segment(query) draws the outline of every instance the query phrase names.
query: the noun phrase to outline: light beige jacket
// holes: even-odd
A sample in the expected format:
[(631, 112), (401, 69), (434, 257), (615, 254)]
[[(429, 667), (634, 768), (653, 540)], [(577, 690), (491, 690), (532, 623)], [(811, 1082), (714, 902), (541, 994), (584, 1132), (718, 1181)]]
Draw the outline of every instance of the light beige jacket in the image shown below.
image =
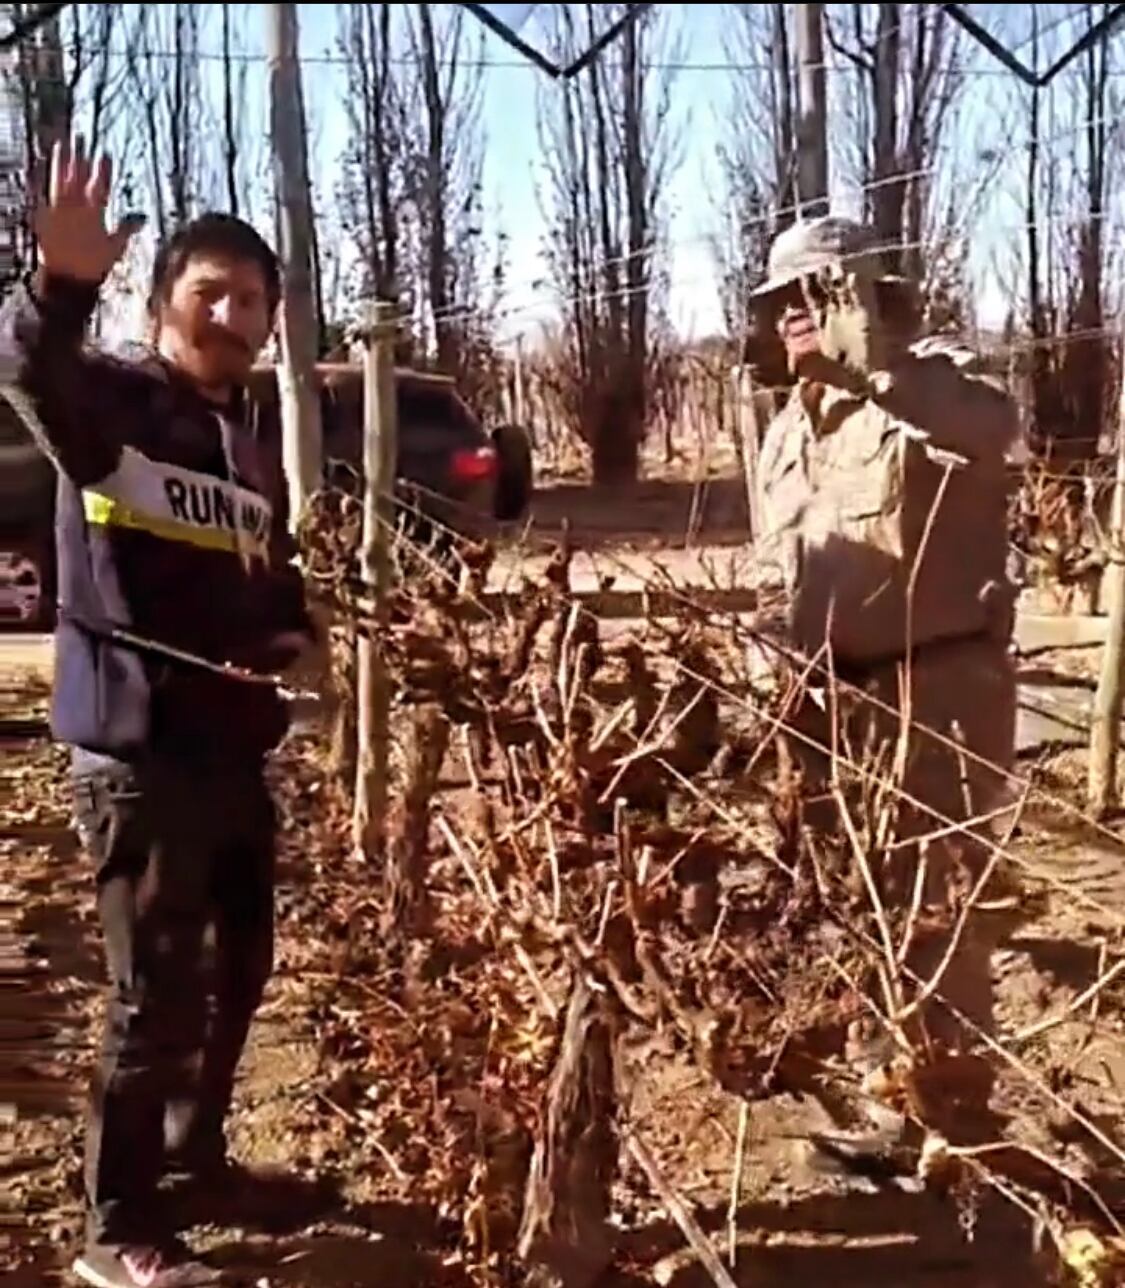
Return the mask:
[(859, 663), (901, 656), (912, 645), (988, 632), (1011, 633), (1013, 590), (1007, 577), (1006, 456), (1018, 439), (1015, 403), (1000, 389), (939, 348), (905, 354), (893, 367), (889, 388), (868, 400), (832, 387), (801, 382), (765, 434), (760, 457), (760, 483), (766, 532), (760, 554), (776, 565), (791, 594), (791, 624), (796, 644), (813, 653), (828, 639), (838, 659)]

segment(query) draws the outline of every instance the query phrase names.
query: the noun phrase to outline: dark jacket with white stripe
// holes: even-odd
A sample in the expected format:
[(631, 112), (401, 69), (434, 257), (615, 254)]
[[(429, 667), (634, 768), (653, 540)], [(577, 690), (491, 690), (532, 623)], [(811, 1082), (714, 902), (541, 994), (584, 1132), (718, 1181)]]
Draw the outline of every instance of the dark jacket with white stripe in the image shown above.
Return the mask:
[(88, 350), (82, 340), (98, 294), (93, 286), (42, 276), (34, 284), (17, 286), (0, 313), (0, 349), (8, 397), (56, 464), (59, 481), (56, 514), (59, 598), (52, 728), (61, 741), (126, 760), (154, 753), (259, 756), (278, 743), (288, 723), (284, 703), (271, 686), (247, 683), (106, 638), (113, 627), (214, 662), (266, 673), (287, 662), (270, 645), (281, 632), (311, 631), (289, 533), (280, 465), (245, 422), (242, 397), (224, 409), (203, 398), (185, 378), (154, 355), (128, 360)]

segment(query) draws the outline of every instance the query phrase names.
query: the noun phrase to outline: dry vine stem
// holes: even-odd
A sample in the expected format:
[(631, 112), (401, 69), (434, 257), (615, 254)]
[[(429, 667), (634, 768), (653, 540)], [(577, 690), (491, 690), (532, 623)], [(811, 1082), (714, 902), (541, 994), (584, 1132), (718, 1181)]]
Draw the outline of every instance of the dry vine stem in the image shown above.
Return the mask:
[[(955, 749), (968, 760), (1007, 778), (1013, 785), (1030, 791), (1036, 798), (1079, 818), (1095, 831), (1116, 843), (1120, 838), (1102, 823), (1072, 803), (1045, 790), (1034, 782), (996, 764), (957, 743), (938, 731), (908, 718), (909, 727), (945, 747)], [(751, 630), (751, 636), (757, 644), (770, 648), (783, 659), (797, 663), (808, 670), (826, 668), (819, 655), (813, 658), (801, 657), (770, 635)], [(902, 717), (903, 713), (880, 698), (836, 677), (828, 660), (827, 669), (833, 685), (886, 713)], [(697, 603), (682, 589), (675, 586), (666, 575), (663, 590), (684, 605), (685, 610), (704, 620), (710, 616), (709, 610)], [(1088, 906), (1125, 929), (1125, 917), (1083, 894), (1076, 895)], [(945, 819), (937, 811), (929, 810), (930, 816), (945, 824), (943, 831), (961, 833), (979, 820), (960, 823)], [(618, 564), (623, 571), (632, 574), (636, 571), (609, 552), (604, 552), (607, 559)], [(1036, 873), (1060, 893), (1067, 893), (1066, 887), (1052, 878)], [(577, 600), (572, 600), (571, 609), (589, 613)], [(553, 541), (541, 539), (544, 548), (555, 550)], [(907, 803), (920, 805), (899, 790), (900, 797)], [(692, 672), (678, 660), (674, 664), (690, 676)], [(734, 695), (717, 689), (721, 696), (738, 700)], [(477, 607), (487, 614), (489, 610), (478, 599)], [(1025, 861), (1009, 855), (1012, 860), (1026, 867)], [(779, 714), (778, 728), (782, 727), (784, 716)], [(451, 529), (445, 529), (448, 535), (456, 536)], [(692, 676), (706, 684), (703, 677)]]
[[(1041, 785), (958, 744), (940, 732), (911, 719), (908, 727), (948, 749), (956, 749), (970, 762), (1007, 778), (1013, 787), (1028, 790), (1035, 799), (1060, 810), (1078, 819), (1095, 833), (1116, 844), (1121, 838), (1114, 831), (1081, 807), (1044, 789)], [(825, 672), (840, 690), (890, 715), (902, 715), (900, 711), (879, 697), (837, 677), (832, 670), (830, 660), (824, 661), (824, 650), (811, 658), (784, 644), (772, 635), (750, 627), (747, 632), (754, 643), (770, 650), (782, 660), (805, 668), (806, 676), (814, 670)], [(681, 588), (670, 587), (667, 593), (682, 603), (687, 611), (705, 615), (709, 611)], [(1125, 920), (1120, 914), (1095, 903), (1088, 903), (1090, 907), (1108, 916), (1125, 929)], [(958, 831), (963, 825), (951, 823), (948, 830)], [(627, 564), (618, 565), (629, 572)]]
[(728, 1229), (728, 1258), (732, 1271), (735, 1267), (737, 1259), (737, 1211), (741, 1196), (745, 1159), (745, 1153), (749, 1130), (749, 1106), (744, 1102), (740, 1105), (738, 1131), (732, 1173), (727, 1223)]
[(712, 1245), (695, 1220), (686, 1204), (664, 1177), (650, 1151), (631, 1126), (627, 1125), (624, 1129), (626, 1148), (657, 1193), (711, 1279), (716, 1288), (737, 1288), (735, 1282), (721, 1262)]
[[(924, 1070), (928, 1056), (902, 1033), (903, 1020), (922, 1002), (942, 1004), (942, 964), (924, 980), (905, 963), (924, 897), (925, 859), (900, 905), (881, 894), (873, 863), (897, 850), (893, 810), (909, 794), (878, 763), (829, 746), (846, 823), (841, 834), (809, 840), (802, 784), (778, 750), (777, 733), (793, 737), (794, 684), (756, 702), (726, 677), (740, 673), (741, 636), (694, 612), (674, 626), (645, 624), (624, 640), (605, 642), (597, 619), (570, 595), (565, 550), (540, 583), (512, 593), (504, 621), (478, 607), (489, 554), (484, 550), (459, 588), (414, 583), (401, 589), (388, 649), (404, 707), (437, 705), (464, 735), (474, 807), (463, 821), (447, 809), (434, 819), (442, 851), (430, 861), (434, 924), (426, 933), (439, 939), (455, 925), (481, 950), (443, 986), (472, 990), (472, 1012), (489, 1018), (488, 1051), (529, 1050), (523, 1032), (547, 1033), (521, 1064), (508, 1063), (504, 1108), (519, 1121), (537, 1160), (523, 1194), (521, 1236), (508, 1245), (489, 1234), (492, 1251), (518, 1248), (544, 1271), (576, 1255), (573, 1220), (595, 1230), (606, 1213), (577, 1211), (576, 1180), (559, 1149), (589, 1130), (612, 1133), (617, 1101), (604, 1090), (606, 1066), (618, 1056), (585, 1036), (613, 1033), (613, 1046), (660, 1033), (746, 1106), (779, 1090), (832, 1089), (848, 1101), (859, 1082), (837, 1060), (848, 1025), (873, 1004), (867, 982), (882, 975), (890, 1027), (912, 1068)], [(668, 1176), (649, 1176), (701, 1261), (709, 1255), (727, 1273)], [(984, 885), (979, 881), (960, 906), (933, 913), (954, 944)], [(958, 822), (914, 802), (936, 829), (980, 840), (976, 818)], [(489, 1158), (487, 1119), (476, 1113), (473, 1130), (485, 1136), (471, 1157)], [(473, 1192), (484, 1228), (495, 1231), (486, 1196)], [(854, 781), (865, 787), (856, 803), (843, 790)], [(993, 864), (1008, 846), (986, 844)], [(795, 669), (808, 675), (815, 664), (801, 658)], [(739, 1159), (730, 1193), (737, 1208)], [(601, 1174), (584, 1189), (603, 1194)], [(615, 1153), (603, 1134), (605, 1167)], [(478, 1069), (473, 1093), (489, 1084)]]

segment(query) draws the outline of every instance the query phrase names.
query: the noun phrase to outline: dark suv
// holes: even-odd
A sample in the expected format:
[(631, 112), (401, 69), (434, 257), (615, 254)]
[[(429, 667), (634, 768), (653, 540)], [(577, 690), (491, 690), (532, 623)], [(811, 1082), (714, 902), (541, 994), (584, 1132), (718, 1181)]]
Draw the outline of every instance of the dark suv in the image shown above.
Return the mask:
[[(400, 368), (396, 369), (398, 444), (396, 475), (401, 499), (459, 532), (473, 528), (481, 518), (509, 522), (520, 519), (528, 509), (532, 487), (531, 449), (527, 433), (518, 426), (504, 425), (487, 432), (449, 377)], [(323, 364), (319, 367), (326, 475), (328, 483), (345, 481), (343, 476), (360, 477), (363, 455), (363, 387), (361, 369), (343, 364)]]

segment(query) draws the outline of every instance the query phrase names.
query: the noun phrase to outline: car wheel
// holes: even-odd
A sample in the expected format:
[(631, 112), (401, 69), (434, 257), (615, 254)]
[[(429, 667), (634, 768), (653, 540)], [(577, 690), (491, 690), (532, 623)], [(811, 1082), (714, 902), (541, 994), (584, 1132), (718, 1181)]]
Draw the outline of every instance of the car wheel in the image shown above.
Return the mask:
[(0, 593), (4, 601), (4, 618), (19, 629), (41, 631), (52, 629), (51, 600), (39, 562), (21, 551), (7, 556), (0, 567)]
[(517, 425), (504, 425), (495, 429), (491, 435), (498, 459), (498, 471), (493, 513), (499, 521), (513, 521), (522, 517), (530, 504), (533, 487), (533, 466), (530, 440), (526, 430)]

